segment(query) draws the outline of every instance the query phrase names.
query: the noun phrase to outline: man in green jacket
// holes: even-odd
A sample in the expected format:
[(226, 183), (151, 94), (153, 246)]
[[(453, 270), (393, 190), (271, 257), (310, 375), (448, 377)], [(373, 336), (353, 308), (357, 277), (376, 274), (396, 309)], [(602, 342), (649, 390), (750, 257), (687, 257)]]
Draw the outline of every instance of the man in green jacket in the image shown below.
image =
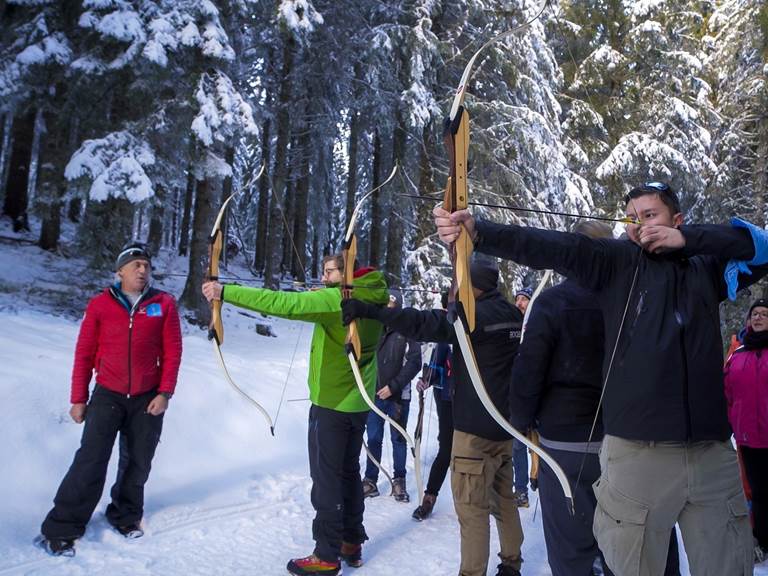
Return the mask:
[[(359, 393), (345, 349), (347, 330), (341, 319), (343, 259), (340, 255), (326, 257), (323, 261), (323, 278), (326, 288), (307, 292), (285, 292), (231, 285), (224, 286), (214, 281), (203, 283), (203, 294), (209, 301), (217, 299), (244, 308), (283, 318), (314, 323), (308, 380), (311, 405), (309, 416), (309, 460), (312, 483), (311, 500), (316, 513), (313, 523), (313, 537), (316, 543), (313, 553), (307, 557), (291, 559), (287, 566), (289, 573), (297, 575), (335, 575), (341, 572), (341, 558), (354, 567), (362, 564), (361, 547), (367, 537), (363, 524), (364, 505), (360, 473), (359, 459), (369, 407)], [(363, 319), (358, 325), (362, 348), (359, 365), (369, 398), (374, 395), (377, 375), (375, 353), (381, 330), (381, 323)], [(355, 271), (353, 286), (353, 297), (372, 304), (386, 304), (388, 300), (387, 286), (382, 273), (370, 267)]]

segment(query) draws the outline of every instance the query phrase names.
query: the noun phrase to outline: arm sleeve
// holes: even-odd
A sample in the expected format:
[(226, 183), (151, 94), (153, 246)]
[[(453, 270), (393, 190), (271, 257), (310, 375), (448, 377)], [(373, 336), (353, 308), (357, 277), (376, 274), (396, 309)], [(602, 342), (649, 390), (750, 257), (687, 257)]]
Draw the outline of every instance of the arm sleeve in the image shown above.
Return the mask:
[(476, 223), (477, 236), (475, 249), (480, 252), (506, 259), (536, 269), (552, 269), (564, 276), (575, 279), (582, 285), (596, 291), (604, 286), (613, 275), (615, 270), (621, 269), (632, 262), (632, 255), (640, 249), (625, 240), (591, 239), (583, 235), (558, 231), (512, 225), (501, 225), (478, 219)]
[(88, 402), (89, 394), (89, 385), (92, 378), (96, 362), (100, 332), (100, 322), (95, 299), (88, 303), (80, 328), (75, 353), (71, 382), (71, 389), (70, 400), (72, 404)]
[(315, 291), (303, 292), (292, 292), (276, 291), (260, 288), (247, 287), (231, 284), (224, 287), (223, 300), (227, 303), (273, 316), (289, 319), (323, 324), (331, 322), (338, 322), (341, 309), (340, 307), (341, 295), (338, 288), (327, 288)]
[(177, 381), (182, 355), (182, 340), (179, 313), (176, 304), (175, 299), (169, 295), (168, 297), (168, 307), (163, 326), (163, 348), (161, 366), (161, 382), (157, 392), (174, 393)]
[(684, 237), (686, 243), (683, 252), (685, 256), (690, 257), (700, 255), (709, 255), (725, 260), (733, 259), (740, 260), (751, 260), (755, 253), (755, 248), (749, 233), (746, 229), (732, 227), (720, 225), (682, 225), (680, 230)]
[(512, 376), (512, 392), (510, 396), (510, 421), (517, 429), (526, 430), (533, 426), (539, 409), (541, 398), (545, 390), (548, 370), (557, 341), (556, 331), (547, 307), (541, 305), (543, 294), (534, 304), (529, 317), (524, 337), (513, 365)]
[(375, 318), (393, 330), (407, 337), (422, 342), (451, 342), (454, 335), (452, 325), (448, 322), (446, 312), (442, 310), (418, 310), (414, 308), (381, 308), (376, 311)]
[(390, 388), (394, 395), (398, 396), (410, 383), (419, 372), (421, 365), (421, 347), (418, 341), (412, 340), (408, 340), (404, 363), (401, 369), (390, 384)]

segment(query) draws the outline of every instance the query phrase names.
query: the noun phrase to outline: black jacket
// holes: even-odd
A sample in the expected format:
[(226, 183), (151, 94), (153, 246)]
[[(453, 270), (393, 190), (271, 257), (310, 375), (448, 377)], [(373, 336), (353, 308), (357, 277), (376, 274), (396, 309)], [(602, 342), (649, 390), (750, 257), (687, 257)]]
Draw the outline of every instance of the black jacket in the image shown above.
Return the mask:
[[(532, 305), (525, 331), (513, 368), (510, 419), (514, 426), (523, 431), (536, 426), (542, 436), (548, 439), (567, 442), (587, 442), (598, 407), (602, 381), (602, 368), (604, 344), (604, 328), (602, 312), (595, 296), (570, 279), (542, 292)], [(602, 421), (599, 417), (592, 440), (599, 441), (603, 438)]]
[[(454, 329), (443, 310), (420, 311), (412, 308), (396, 309), (386, 308), (378, 309), (372, 306), (368, 308), (373, 316), (393, 330), (420, 341), (453, 342), (454, 393), (453, 404), (454, 428), (490, 440), (506, 440), (511, 438), (488, 414), (476, 394), (456, 339)], [(495, 290), (482, 294), (476, 301), (476, 327), (470, 338), (483, 381), (494, 404), (507, 419), (509, 415), (510, 378), (512, 366), (519, 342), (523, 314)]]
[(410, 400), (410, 384), (412, 380), (418, 373), (421, 367), (421, 350), (419, 342), (408, 339), (400, 333), (388, 329), (382, 336), (377, 348), (376, 356), (377, 360), (377, 391), (388, 385), (392, 393), (392, 398), (396, 400)]
[[(718, 306), (727, 295), (723, 272), (729, 259), (752, 260), (754, 253), (753, 243), (747, 230), (714, 225), (680, 226), (687, 245), (681, 250), (661, 255), (649, 254), (628, 240), (591, 239), (581, 235), (479, 221), (477, 225), (478, 236), (475, 250), (515, 261), (536, 269), (551, 268), (594, 291), (603, 311), (606, 338), (603, 371), (607, 370), (627, 303), (627, 311), (605, 393), (603, 417), (605, 433), (628, 439), (652, 441), (683, 441), (726, 440), (730, 435), (723, 388), (722, 351)], [(755, 282), (768, 272), (765, 267), (753, 269), (752, 276), (739, 276), (740, 288)], [(627, 299), (636, 270), (637, 278), (628, 303)]]

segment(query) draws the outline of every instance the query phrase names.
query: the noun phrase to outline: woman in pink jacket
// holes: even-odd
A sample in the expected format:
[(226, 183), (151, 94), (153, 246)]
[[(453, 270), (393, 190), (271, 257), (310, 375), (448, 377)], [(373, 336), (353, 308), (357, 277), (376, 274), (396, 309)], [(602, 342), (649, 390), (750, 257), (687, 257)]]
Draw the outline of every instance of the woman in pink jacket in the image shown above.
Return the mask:
[(728, 403), (729, 419), (743, 459), (744, 468), (752, 493), (752, 510), (756, 542), (755, 559), (758, 563), (764, 561), (768, 555), (768, 300), (760, 299), (753, 303), (749, 311), (746, 330), (741, 347), (737, 348), (728, 360), (725, 369), (725, 391)]

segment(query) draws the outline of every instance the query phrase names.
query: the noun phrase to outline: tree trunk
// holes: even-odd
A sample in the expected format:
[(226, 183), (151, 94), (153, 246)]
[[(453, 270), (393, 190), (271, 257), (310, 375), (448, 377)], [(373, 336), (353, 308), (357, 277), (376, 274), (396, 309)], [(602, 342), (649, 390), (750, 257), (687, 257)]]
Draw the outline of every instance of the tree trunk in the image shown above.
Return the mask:
[(189, 233), (192, 208), (195, 196), (196, 181), (193, 168), (190, 164), (188, 171), (187, 183), (184, 200), (184, 206), (179, 237), (178, 256), (186, 256), (189, 242)]
[[(400, 203), (395, 201), (391, 189), (381, 191), (380, 195), (389, 198), (389, 214), (387, 228), (387, 249), (385, 269), (392, 283), (398, 285), (402, 284), (402, 271), (404, 236), (405, 232), (399, 214)], [(407, 134), (405, 128), (405, 122), (399, 112), (393, 136), (393, 162), (399, 162), (401, 166), (405, 166)]]
[(116, 258), (124, 244), (131, 239), (134, 206), (126, 199), (122, 198), (109, 197), (104, 201), (91, 201), (87, 203), (83, 222), (79, 228), (78, 245), (82, 253), (90, 255), (91, 264), (95, 267), (108, 267), (112, 269)]
[(35, 127), (36, 111), (32, 109), (22, 116), (15, 116), (12, 127), (12, 145), (8, 167), (8, 175), (3, 208), (3, 213), (12, 219), (14, 232), (23, 229), (28, 230), (27, 215), (29, 176)]
[(349, 225), (356, 202), (358, 163), (358, 143), (360, 127), (360, 120), (358, 111), (353, 111), (351, 115), (349, 134), (349, 157), (348, 168), (347, 191), (345, 215), (345, 227)]
[(275, 176), (272, 183), (272, 194), (269, 219), (270, 223), (268, 231), (266, 247), (268, 251), (265, 260), (264, 286), (276, 290), (279, 286), (279, 267), (280, 263), (283, 231), (281, 209), (281, 201), (285, 196), (288, 165), (286, 161), (288, 144), (290, 140), (290, 127), (289, 108), (291, 92), (291, 74), (293, 63), (295, 40), (289, 35), (285, 40), (283, 55), (283, 63), (278, 101), (278, 111), (276, 121), (276, 138), (274, 168)]
[[(373, 194), (371, 198), (371, 216), (369, 242), (369, 260), (368, 264), (375, 267), (379, 267), (381, 256), (381, 227), (383, 224), (381, 221), (381, 206), (379, 194)], [(377, 128), (374, 135), (374, 142), (371, 190), (379, 185), (382, 148), (378, 130)]]
[(320, 260), (321, 260), (319, 252), (319, 241), (318, 228), (319, 227), (315, 226), (313, 232), (312, 238), (311, 255), (311, 267), (310, 274), (312, 278), (319, 278), (320, 274), (319, 275)]
[(45, 133), (42, 137), (38, 166), (39, 191), (36, 195), (35, 202), (36, 211), (41, 217), (41, 229), (38, 244), (43, 250), (57, 250), (61, 228), (62, 199), (66, 192), (67, 183), (63, 173), (69, 154), (69, 135), (67, 118), (58, 107), (44, 113)]
[[(431, 130), (432, 123), (428, 123), (423, 127), (419, 157), (418, 189), (415, 194), (427, 196), (434, 196), (437, 191), (431, 162), (435, 152), (435, 146)], [(416, 207), (417, 219), (417, 225), (415, 243), (418, 246), (429, 236), (434, 232), (431, 214), (434, 204), (430, 202), (419, 202)]]
[(206, 273), (209, 247), (208, 240), (210, 230), (213, 224), (216, 213), (215, 204), (219, 200), (222, 181), (207, 178), (196, 182), (196, 198), (191, 237), (188, 274), (186, 282), (180, 302), (192, 312), (196, 323), (201, 326), (208, 325), (210, 318), (210, 308), (201, 291), (201, 286)]
[(166, 192), (164, 187), (159, 184), (155, 186), (155, 196), (152, 203), (151, 214), (147, 241), (151, 254), (158, 254), (162, 245), (163, 231), (163, 225), (165, 217), (165, 210)]
[(266, 249), (266, 245), (269, 223), (269, 194), (270, 188), (269, 184), (271, 179), (270, 170), (271, 148), (270, 144), (271, 134), (271, 121), (267, 119), (263, 123), (261, 148), (262, 152), (262, 161), (266, 171), (259, 182), (259, 193), (257, 217), (255, 253), (253, 263), (254, 270), (258, 273), (263, 273), (265, 267)]
[[(232, 176), (226, 177), (223, 182), (221, 200), (218, 205), (220, 210), (220, 208), (224, 201), (232, 194), (233, 188), (234, 162), (235, 152), (234, 146), (227, 146), (225, 154), (225, 160), (232, 171)], [(223, 243), (221, 259), (222, 263), (226, 267), (228, 261), (227, 250), (229, 232), (228, 215), (229, 211), (234, 210), (233, 199), (230, 203), (224, 216), (221, 226), (224, 241)]]
[[(280, 269), (281, 275), (290, 272), (292, 264), (292, 237), (293, 227), (291, 223), (294, 221), (295, 211), (293, 207), (295, 197), (296, 183), (294, 173), (288, 177), (287, 189), (283, 198), (282, 216), (278, 225), (283, 228), (282, 241), (282, 252), (280, 264)], [(296, 148), (293, 144), (290, 151), (296, 154)]]
[[(756, 130), (756, 157), (753, 170), (754, 180), (753, 191), (757, 208), (754, 223), (762, 228), (765, 227), (766, 208), (768, 189), (768, 118), (763, 114), (758, 115)], [(757, 109), (765, 111), (765, 107), (768, 103), (768, 90), (764, 86), (762, 96), (759, 100), (761, 104)]]
[(0, 195), (4, 198), (6, 189), (8, 161), (11, 149), (11, 135), (13, 124), (13, 114), (7, 111), (2, 117), (2, 138), (0, 141)]
[(293, 219), (293, 241), (294, 251), (292, 262), (293, 277), (302, 282), (306, 281), (306, 250), (308, 219), (309, 183), (310, 163), (310, 127), (306, 120), (300, 133), (298, 146), (301, 155), (299, 165), (298, 181), (296, 187), (296, 193), (293, 204), (295, 212)]
[(172, 251), (177, 246), (178, 230), (178, 217), (180, 209), (181, 197), (181, 189), (177, 187), (174, 187), (172, 209), (169, 216), (169, 226), (165, 226), (165, 245), (169, 247)]

